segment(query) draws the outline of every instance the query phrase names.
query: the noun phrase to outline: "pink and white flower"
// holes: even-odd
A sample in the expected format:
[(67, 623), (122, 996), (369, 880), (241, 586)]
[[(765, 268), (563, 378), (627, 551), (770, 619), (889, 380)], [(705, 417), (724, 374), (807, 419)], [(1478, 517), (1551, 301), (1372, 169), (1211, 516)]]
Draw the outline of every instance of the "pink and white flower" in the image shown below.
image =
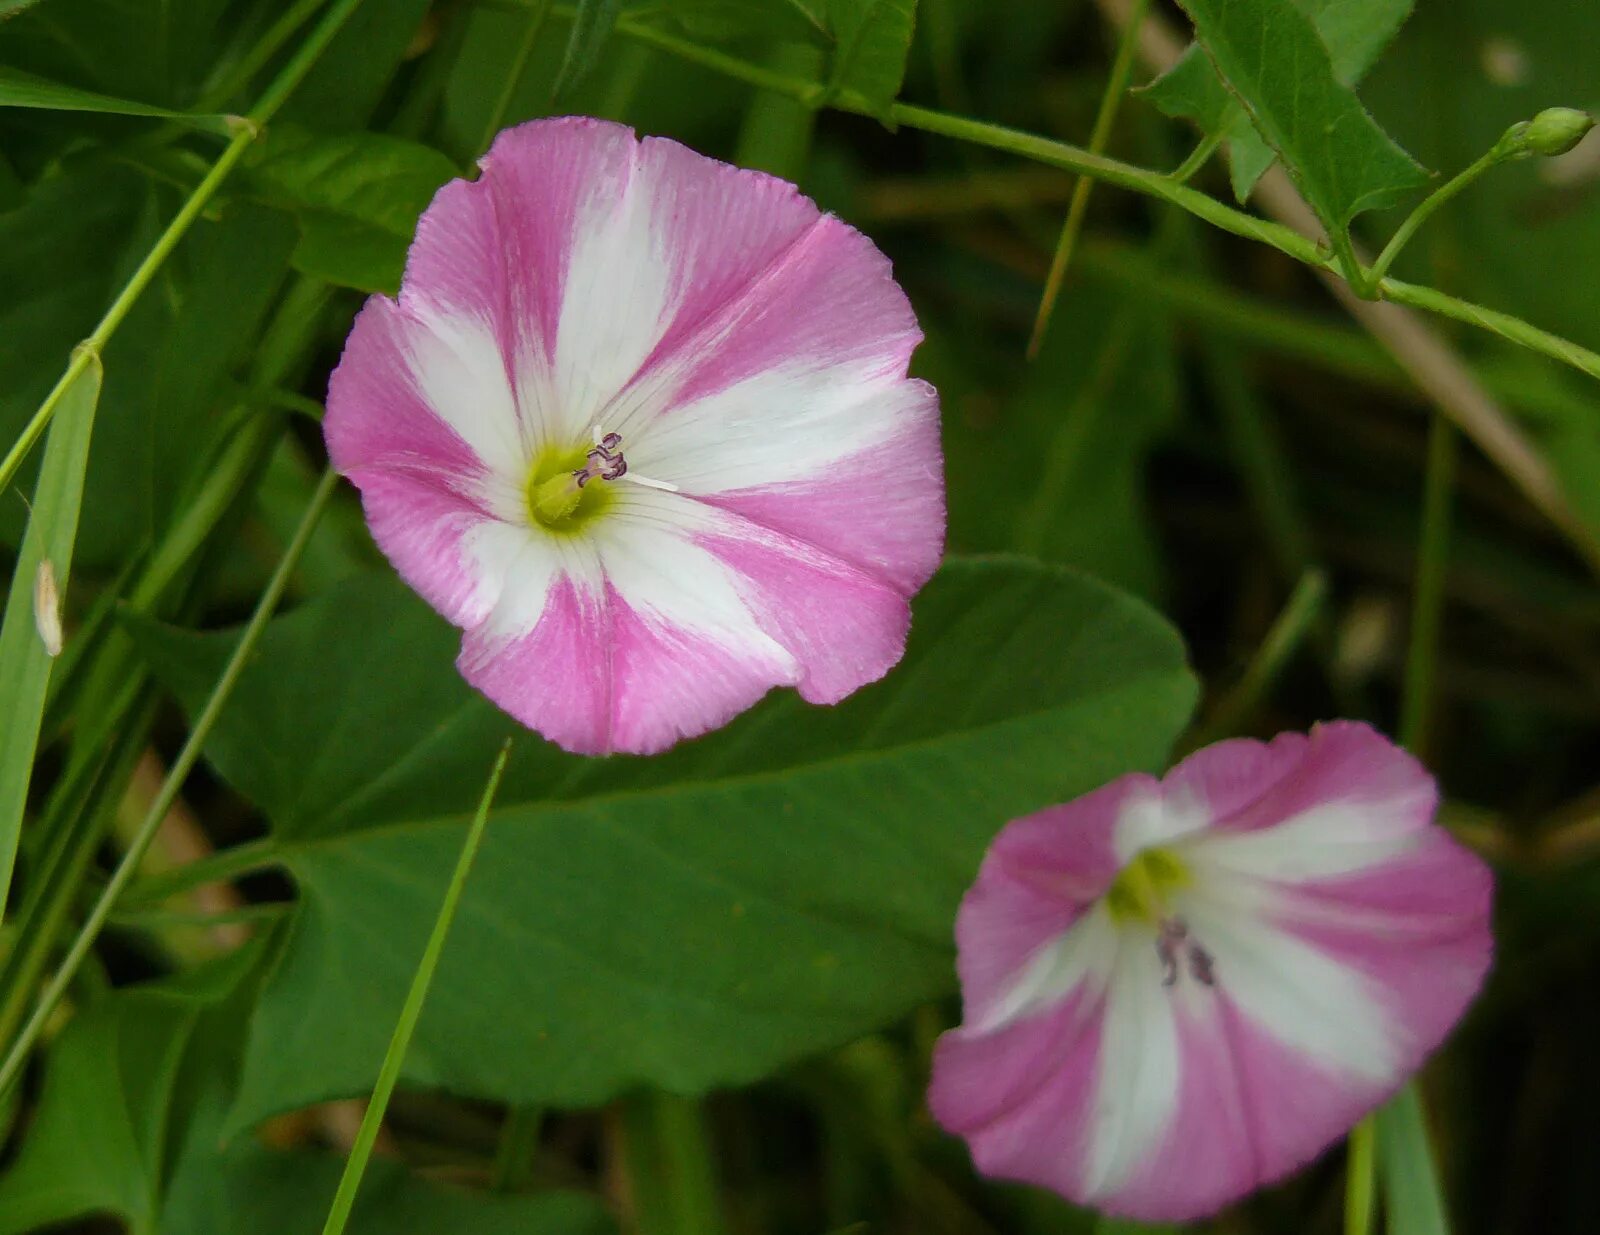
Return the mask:
[(1434, 823), (1435, 783), (1417, 762), (1366, 725), (1337, 721), (1271, 741), (1223, 741), (1189, 756), (1162, 779), (1131, 774), (1072, 802), (1014, 821), (1000, 832), (960, 910), (956, 931), (965, 1018), (936, 1049), (929, 1102), (938, 1122), (967, 1140), (980, 1171), (1052, 1188), (1075, 1202), (1146, 1221), (1200, 1217), (1310, 1161), (1393, 1091), (1443, 1039), (1478, 990), (1491, 957), (1489, 871)]
[(933, 572), (942, 551), (944, 511), (936, 393), (905, 373), (921, 332), (886, 260), (869, 241), (782, 182), (595, 119), (533, 121), (500, 134), (475, 180), (445, 185), (421, 219), (398, 300), (375, 295), (359, 314), (330, 387), (325, 430), (334, 465), (360, 489), (372, 534), (403, 577), (465, 634), (457, 666), (473, 685), (526, 725), (577, 753), (654, 752), (725, 723), (776, 685), (794, 685), (808, 701), (831, 704), (881, 676), (901, 658), (911, 597)]

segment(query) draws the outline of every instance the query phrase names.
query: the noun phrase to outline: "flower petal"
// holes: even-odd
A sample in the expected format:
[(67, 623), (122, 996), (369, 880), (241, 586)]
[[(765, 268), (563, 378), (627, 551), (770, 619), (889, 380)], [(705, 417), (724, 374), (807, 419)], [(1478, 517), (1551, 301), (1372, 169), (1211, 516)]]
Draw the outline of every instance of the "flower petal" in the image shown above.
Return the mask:
[(997, 835), (960, 907), (955, 929), (966, 1025), (990, 1030), (1036, 1007), (1043, 991), (1054, 991), (1057, 998), (1066, 993), (1055, 983), (1042, 981), (1041, 966), (1057, 972), (1061, 950), (1071, 946), (1071, 928), (1106, 892), (1120, 867), (1112, 837), (1127, 801), (1151, 793), (1158, 783), (1150, 776), (1130, 775), (1063, 805), (1012, 821)]
[(468, 549), (466, 539), (495, 518), (495, 506), (505, 500), (498, 480), (472, 447), (435, 410), (412, 373), (408, 343), (414, 327), (391, 303), (374, 297), (360, 313), (345, 348), (345, 359), (331, 378), (325, 434), (333, 464), (359, 487), (373, 537), (404, 578), (441, 612), (457, 623), (475, 622), (491, 607), (500, 586), (489, 563)]

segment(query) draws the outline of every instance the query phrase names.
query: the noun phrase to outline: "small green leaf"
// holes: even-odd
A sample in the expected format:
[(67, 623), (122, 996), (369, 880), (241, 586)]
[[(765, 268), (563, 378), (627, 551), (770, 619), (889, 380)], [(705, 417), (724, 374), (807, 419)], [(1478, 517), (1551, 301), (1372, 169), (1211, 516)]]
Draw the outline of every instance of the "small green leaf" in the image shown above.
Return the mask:
[(12, 68), (0, 66), (0, 106), (46, 110), (79, 111), (171, 119), (205, 131), (232, 136), (227, 117), (217, 114), (190, 114), (74, 88)]
[[(1277, 155), (1218, 76), (1218, 70), (1197, 43), (1191, 46), (1177, 64), (1143, 91), (1164, 114), (1192, 119), (1206, 135), (1222, 134), (1228, 146), (1232, 185), (1237, 199), (1244, 201)], [(1294, 5), (1310, 19), (1325, 49), (1336, 80), (1351, 88), (1360, 81), (1410, 13), (1411, 0), (1294, 0)]]
[[(915, 19), (915, 0), (828, 0), (825, 6), (829, 27), (835, 40), (831, 87), (852, 90), (863, 96), (878, 116), (886, 119), (903, 83)], [(815, 7), (817, 0), (795, 0)]]
[(394, 292), (398, 288), (406, 254), (419, 217), (439, 188), (458, 173), (455, 165), (435, 148), (373, 132), (326, 136), (288, 125), (273, 125), (249, 169), (249, 187), (265, 201), (294, 213), (302, 235), (291, 259), (297, 270), (357, 290)]
[[(590, 1104), (643, 1079), (682, 1093), (749, 1079), (887, 1022), (952, 987), (952, 916), (990, 837), (1007, 819), (1164, 760), (1195, 694), (1177, 635), (1154, 611), (1100, 583), (1014, 558), (950, 563), (918, 597), (906, 660), (885, 679), (834, 708), (809, 707), (785, 691), (718, 733), (654, 759), (575, 760), (528, 734), (518, 744), (406, 1066), (411, 1081), (516, 1103)], [(485, 764), (513, 725), (461, 682), (452, 664), (460, 636), (392, 579), (343, 588), (273, 624), (207, 749), (222, 774), (265, 808), (302, 894), (287, 949), (259, 1007), (234, 1125), (371, 1084)], [(138, 632), (153, 666), (191, 707), (232, 636), (175, 634), (145, 625)]]
[[(26, 532), (19, 552), (0, 631), (0, 769), (0, 904), (11, 880), (55, 652), (47, 647), (45, 628), (51, 617), (60, 625), (59, 607), (70, 577), (90, 445), (101, 386), (101, 368), (98, 356), (90, 354), (63, 394), (48, 433)], [(57, 606), (55, 614), (47, 616), (42, 607)], [(48, 589), (42, 584), (45, 572), (50, 576)]]
[(621, 7), (621, 0), (578, 0), (563, 58), (552, 92), (555, 98), (562, 99), (592, 71), (612, 33)]

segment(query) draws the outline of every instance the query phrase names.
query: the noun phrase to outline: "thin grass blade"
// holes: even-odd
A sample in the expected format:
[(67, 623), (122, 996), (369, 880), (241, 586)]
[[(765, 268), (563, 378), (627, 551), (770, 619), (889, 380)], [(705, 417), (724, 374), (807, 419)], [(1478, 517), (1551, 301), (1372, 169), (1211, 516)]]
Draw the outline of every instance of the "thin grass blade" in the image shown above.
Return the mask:
[(57, 644), (59, 601), (69, 582), (91, 437), (103, 372), (97, 356), (92, 356), (64, 395), (56, 421), (50, 431), (0, 630), (0, 906), (4, 905), (12, 874)]

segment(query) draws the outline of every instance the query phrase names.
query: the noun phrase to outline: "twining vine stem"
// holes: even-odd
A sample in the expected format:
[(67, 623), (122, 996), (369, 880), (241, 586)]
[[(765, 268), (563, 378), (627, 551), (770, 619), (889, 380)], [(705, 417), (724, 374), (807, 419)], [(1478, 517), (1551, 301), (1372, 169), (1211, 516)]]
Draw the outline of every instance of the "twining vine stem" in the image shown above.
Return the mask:
[[(1225, 231), (1267, 245), (1314, 269), (1347, 275), (1333, 251), (1283, 226), (1234, 208), (1184, 184), (1177, 177), (1128, 164), (1070, 144), (996, 124), (905, 103), (894, 103), (884, 112), (857, 93), (799, 79), (673, 35), (623, 13), (616, 22), (617, 33), (757, 87), (791, 96), (811, 107), (825, 106), (999, 150), (1166, 201)], [(1374, 278), (1371, 268), (1356, 263), (1352, 271), (1361, 290), (1375, 297), (1427, 310), (1474, 326), (1560, 361), (1600, 381), (1600, 354), (1507, 314), (1428, 288), (1385, 277)], [(498, 0), (498, 7), (523, 9), (540, 0)], [(570, 21), (575, 11), (572, 5), (557, 4), (551, 12)]]

